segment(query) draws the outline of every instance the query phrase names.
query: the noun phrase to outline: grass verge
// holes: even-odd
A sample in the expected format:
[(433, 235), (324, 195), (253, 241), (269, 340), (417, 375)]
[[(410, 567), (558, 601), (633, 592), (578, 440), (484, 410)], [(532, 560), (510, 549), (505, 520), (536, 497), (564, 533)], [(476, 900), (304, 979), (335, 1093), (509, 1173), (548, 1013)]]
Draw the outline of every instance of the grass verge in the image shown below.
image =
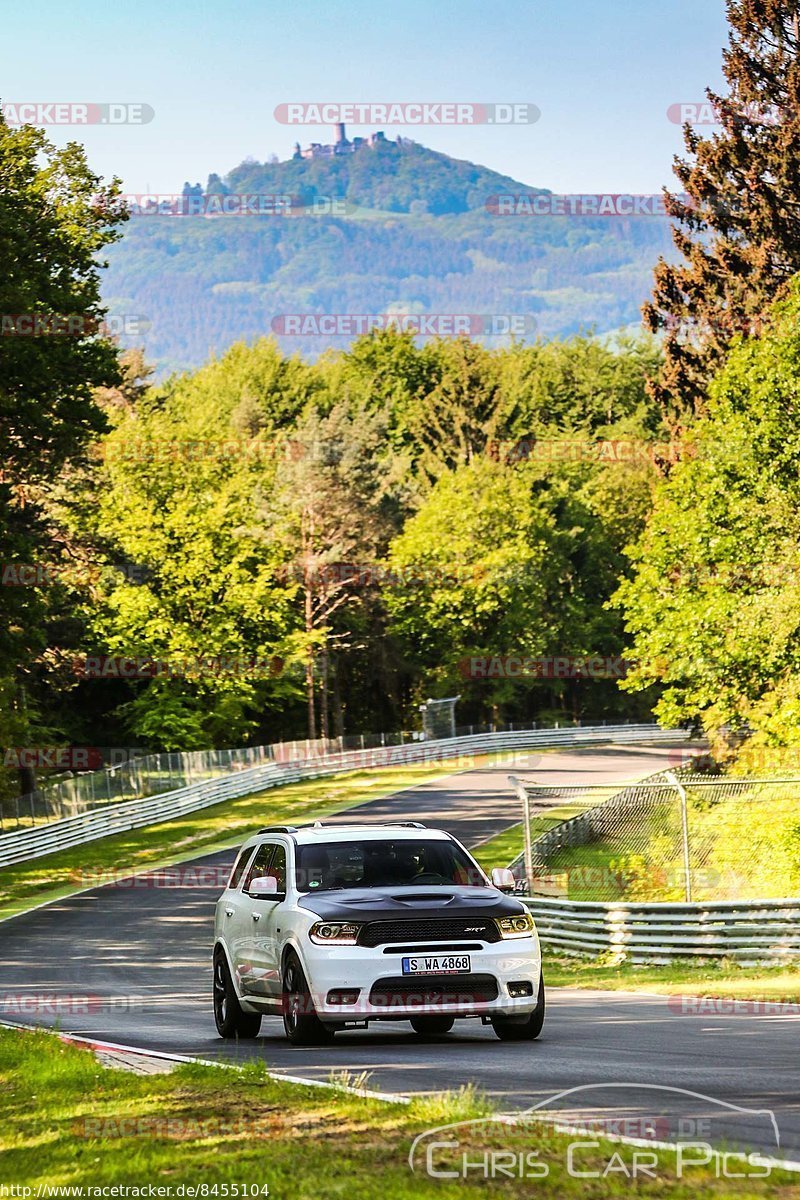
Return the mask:
[[(472, 850), (473, 854), (484, 869), (489, 869), (496, 866), (506, 866), (523, 853), (524, 847), (524, 835), (522, 822), (505, 830)], [(531, 821), (532, 839), (536, 838), (561, 822), (570, 818), (585, 810), (589, 805), (589, 800), (578, 801), (551, 809), (546, 816), (533, 817)]]
[[(582, 1137), (577, 1169), (599, 1174), (577, 1178), (567, 1171), (568, 1137), (539, 1126), (511, 1134), (500, 1125), (483, 1123), (455, 1135), (474, 1163), (488, 1150), (537, 1155), (538, 1177), (514, 1178), (505, 1173), (488, 1180), (474, 1167), (463, 1177), (432, 1178), (422, 1167), (413, 1173), (407, 1159), (417, 1134), (448, 1123), (487, 1117), (490, 1108), (473, 1089), (415, 1100), (409, 1105), (391, 1104), (332, 1090), (299, 1087), (270, 1079), (261, 1063), (250, 1064), (241, 1072), (197, 1065), (183, 1066), (168, 1075), (138, 1075), (100, 1067), (91, 1052), (61, 1043), (48, 1034), (0, 1030), (0, 1150), (3, 1184), (21, 1188), (84, 1187), (165, 1188), (160, 1196), (185, 1196), (190, 1185), (201, 1197), (269, 1196), (276, 1200), (327, 1200), (380, 1196), (382, 1200), (460, 1200), (464, 1197), (554, 1198), (630, 1196), (635, 1148)], [(776, 1170), (764, 1177), (762, 1168), (736, 1169), (750, 1178), (723, 1178), (717, 1162), (686, 1169), (678, 1179), (674, 1153), (658, 1150), (656, 1176), (643, 1184), (646, 1195), (672, 1198), (740, 1196), (798, 1200), (798, 1178)], [(460, 1151), (440, 1151), (431, 1159), (435, 1171), (454, 1170)]]
[(59, 899), (110, 876), (172, 865), (237, 845), (263, 824), (312, 820), (329, 816), (407, 788), (421, 785), (460, 768), (452, 761), (434, 765), (423, 764), (356, 771), (288, 785), (247, 795), (166, 822), (97, 840), (24, 863), (0, 869), (0, 918), (13, 915), (37, 904)]
[(602, 958), (589, 960), (549, 955), (545, 947), (544, 969), (548, 986), (645, 992), (664, 995), (701, 996), (800, 1003), (800, 962), (795, 968), (790, 965), (744, 967), (730, 961), (675, 962), (666, 966), (617, 964)]

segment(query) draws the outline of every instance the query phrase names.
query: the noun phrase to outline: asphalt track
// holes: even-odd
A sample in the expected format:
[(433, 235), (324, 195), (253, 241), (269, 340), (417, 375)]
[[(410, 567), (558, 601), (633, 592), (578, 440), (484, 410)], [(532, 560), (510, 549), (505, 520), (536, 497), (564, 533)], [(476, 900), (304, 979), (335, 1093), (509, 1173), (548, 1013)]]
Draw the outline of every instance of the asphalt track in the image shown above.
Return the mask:
[[(544, 1103), (575, 1124), (602, 1118), (612, 1131), (632, 1134), (654, 1122), (660, 1139), (726, 1140), (798, 1161), (800, 1155), (800, 1015), (686, 1011), (678, 1000), (638, 994), (551, 989), (544, 1033), (536, 1043), (503, 1043), (476, 1021), (460, 1021), (445, 1039), (425, 1042), (404, 1023), (371, 1025), (369, 1029), (341, 1032), (329, 1048), (293, 1049), (284, 1041), (279, 1018), (264, 1017), (261, 1036), (253, 1042), (225, 1043), (216, 1036), (210, 1005), (212, 910), (220, 889), (184, 865), (181, 886), (158, 886), (159, 878), (95, 889), (0, 923), (0, 1019), (49, 1026), (90, 1037), (166, 1052), (231, 1061), (260, 1057), (275, 1071), (323, 1080), (335, 1072), (369, 1073), (369, 1087), (401, 1093), (441, 1091), (474, 1081), (509, 1111)], [(461, 773), (360, 806), (360, 819), (413, 819), (445, 827), (472, 846), (520, 819), (518, 806), (505, 780), (509, 770), (551, 783), (620, 782), (646, 775), (675, 760), (666, 749), (612, 747), (517, 756), (514, 762)], [(228, 867), (233, 852), (197, 859), (195, 867)], [(557, 1092), (579, 1089), (551, 1102)], [(91, 846), (87, 846), (87, 869), (91, 869)]]

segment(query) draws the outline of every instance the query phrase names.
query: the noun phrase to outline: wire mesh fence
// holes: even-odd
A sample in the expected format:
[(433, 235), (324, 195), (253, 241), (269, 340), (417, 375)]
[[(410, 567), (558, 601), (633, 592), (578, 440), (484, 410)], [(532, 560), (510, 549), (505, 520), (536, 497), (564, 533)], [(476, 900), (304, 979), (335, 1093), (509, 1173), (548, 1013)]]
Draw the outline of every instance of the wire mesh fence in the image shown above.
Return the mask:
[(424, 736), (426, 740), (435, 740), (456, 737), (455, 709), (460, 696), (439, 699), (429, 699), (420, 707)]
[(530, 894), (557, 896), (580, 901), (696, 901), (786, 898), (800, 894), (800, 777), (761, 778), (700, 775), (687, 767), (658, 774), (623, 788), (606, 785), (556, 786), (512, 778), (522, 803), (525, 850), (511, 865), (519, 881), (527, 881)]

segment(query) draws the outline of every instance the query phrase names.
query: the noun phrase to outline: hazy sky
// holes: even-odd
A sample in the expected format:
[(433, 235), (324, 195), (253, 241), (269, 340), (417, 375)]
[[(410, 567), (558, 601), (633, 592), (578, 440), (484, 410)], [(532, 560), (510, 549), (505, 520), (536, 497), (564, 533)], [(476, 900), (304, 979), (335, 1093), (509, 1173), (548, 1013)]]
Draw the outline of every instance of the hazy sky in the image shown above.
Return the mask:
[[(445, 153), (478, 162), (532, 185), (560, 192), (654, 192), (671, 179), (672, 156), (681, 149), (680, 128), (665, 115), (670, 104), (702, 99), (705, 86), (721, 87), (721, 49), (726, 39), (723, 0), (536, 0), (489, 3), (484, 0), (374, 0), (306, 0), (283, 3), (248, 0), (144, 0), (124, 5), (88, 0), (72, 5), (43, 0), (33, 6), (11, 5), (4, 10), (0, 68), (3, 101), (137, 102), (151, 105), (156, 115), (149, 124), (51, 129), (57, 145), (74, 136), (86, 144), (93, 168), (105, 176), (120, 174), (127, 192), (180, 190), (184, 180), (205, 182), (210, 171), (224, 173), (245, 158), (290, 157), (293, 141), (330, 140), (328, 128), (283, 126), (273, 116), (276, 105), (296, 101), (531, 102), (543, 113), (536, 124), (507, 127), (384, 126), (387, 136), (405, 135)], [(367, 134), (372, 128), (350, 126), (347, 133)]]

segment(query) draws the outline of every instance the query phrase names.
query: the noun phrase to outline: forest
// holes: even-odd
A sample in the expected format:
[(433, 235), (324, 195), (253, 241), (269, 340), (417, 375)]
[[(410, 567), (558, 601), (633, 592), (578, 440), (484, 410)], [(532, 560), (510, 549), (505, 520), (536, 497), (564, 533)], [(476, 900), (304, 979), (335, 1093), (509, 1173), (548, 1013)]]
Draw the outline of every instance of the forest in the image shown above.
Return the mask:
[[(722, 756), (731, 743), (790, 749), (800, 741), (798, 560), (800, 231), (796, 194), (800, 160), (798, 33), (780, 3), (756, 6), (730, 4), (731, 36), (724, 63), (731, 95), (711, 97), (721, 129), (705, 138), (687, 126), (676, 191), (666, 197), (675, 248), (658, 260), (640, 334), (605, 340), (590, 332), (491, 346), (465, 336), (427, 339), (382, 329), (312, 356), (289, 352), (271, 337), (241, 337), (198, 367), (163, 375), (140, 347), (125, 347), (104, 328), (106, 264), (128, 237), (119, 183), (95, 177), (78, 143), (56, 151), (38, 129), (0, 124), (0, 241), (5, 263), (0, 311), (14, 317), (0, 338), (0, 571), (0, 729), (6, 794), (20, 787), (18, 746), (190, 749), (418, 728), (421, 702), (458, 694), (460, 723), (648, 718), (704, 731)], [(275, 280), (285, 248), (241, 225), (239, 250)], [(331, 228), (307, 223), (318, 243), (295, 246), (287, 261), (294, 273), (323, 261)], [(442, 220), (470, 220), (469, 197), (486, 182), (459, 171), (460, 193), (440, 205)], [(212, 221), (177, 235), (155, 217), (149, 238), (227, 238)], [(391, 166), (410, 208), (414, 169), (426, 170), (424, 155)], [(563, 225), (565, 260), (578, 272), (582, 255), (569, 242), (590, 227)], [(154, 259), (150, 275), (172, 305), (180, 300)], [(272, 187), (241, 169), (224, 187)], [(69, 314), (69, 322), (22, 322), (23, 315)], [(353, 196), (349, 174), (338, 182), (342, 196)]]

